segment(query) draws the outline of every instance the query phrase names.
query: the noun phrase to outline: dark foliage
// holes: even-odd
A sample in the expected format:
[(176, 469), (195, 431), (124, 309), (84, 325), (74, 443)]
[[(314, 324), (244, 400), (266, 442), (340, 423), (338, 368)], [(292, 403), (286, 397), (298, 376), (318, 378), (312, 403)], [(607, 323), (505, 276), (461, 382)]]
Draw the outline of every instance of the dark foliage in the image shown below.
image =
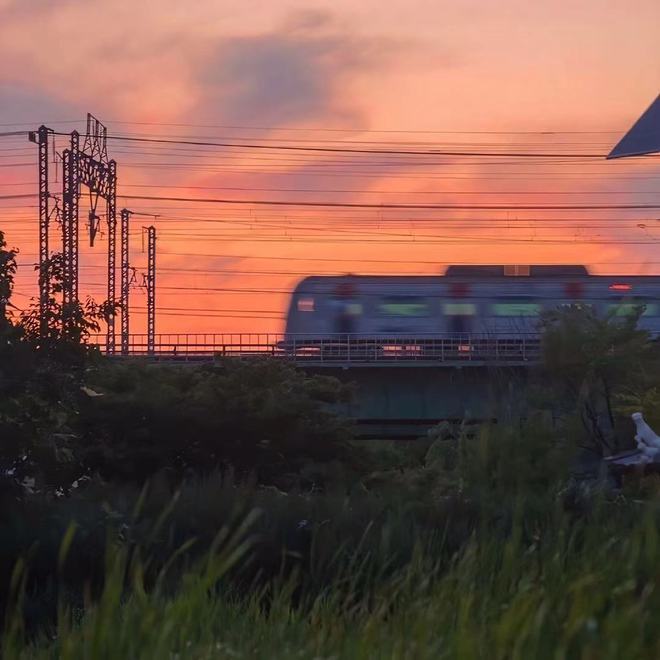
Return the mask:
[(102, 322), (107, 322), (108, 318), (116, 314), (118, 305), (107, 302), (98, 304), (92, 299), (88, 297), (84, 303), (75, 302), (65, 304), (62, 297), (64, 277), (64, 262), (62, 254), (55, 253), (43, 266), (39, 273), (39, 280), (48, 280), (50, 292), (43, 315), (39, 305), (34, 304), (21, 315), (20, 324), (24, 339), (41, 358), (61, 363), (69, 369), (84, 366), (85, 362), (95, 353), (96, 349), (87, 342), (91, 334), (100, 331)]
[(576, 414), (584, 429), (583, 444), (601, 454), (610, 454), (621, 447), (616, 432), (617, 421), (614, 403), (617, 396), (632, 386), (657, 377), (655, 367), (660, 367), (658, 348), (650, 341), (648, 333), (636, 327), (644, 307), (638, 308), (635, 314), (628, 316), (599, 316), (591, 308), (577, 305), (545, 313), (542, 319), (543, 343), (543, 369), (547, 387), (543, 397), (553, 405), (554, 412), (566, 418)]
[(213, 365), (198, 367), (171, 367), (143, 364), (106, 364), (89, 376), (90, 385), (99, 396), (89, 395), (81, 412), (81, 433), (84, 440), (84, 464), (107, 479), (131, 480), (139, 483), (160, 470), (168, 470), (175, 479), (191, 472), (202, 474), (224, 467), (243, 473), (254, 473), (260, 481), (277, 483), (285, 488), (299, 482), (301, 469), (310, 462), (327, 462), (342, 457), (351, 434), (347, 422), (328, 411), (325, 406), (338, 401), (347, 395), (345, 389), (336, 379), (317, 376), (309, 377), (293, 367), (271, 360), (246, 361), (227, 359)]

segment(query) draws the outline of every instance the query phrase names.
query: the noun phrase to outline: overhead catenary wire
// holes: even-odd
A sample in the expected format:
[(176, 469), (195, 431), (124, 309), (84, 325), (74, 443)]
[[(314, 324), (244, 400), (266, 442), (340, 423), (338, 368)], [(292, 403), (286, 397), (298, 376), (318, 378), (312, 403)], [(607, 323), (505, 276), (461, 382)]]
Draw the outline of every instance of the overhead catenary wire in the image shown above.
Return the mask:
[(436, 190), (432, 191), (418, 190), (411, 191), (352, 189), (286, 188), (241, 187), (233, 186), (211, 186), (148, 184), (123, 184), (124, 188), (147, 188), (170, 189), (203, 190), (219, 190), (248, 192), (285, 192), (308, 193), (351, 194), (389, 195), (393, 194), (406, 195), (494, 195), (625, 195), (647, 194), (654, 195), (660, 195), (660, 190), (633, 191), (629, 190), (606, 191), (598, 190), (564, 191), (549, 191), (535, 190), (531, 191), (519, 190), (513, 191), (507, 190), (501, 191), (497, 190), (487, 191), (461, 190)]
[[(166, 144), (184, 145), (206, 147), (231, 148), (329, 153), (380, 154), (435, 156), (439, 155), (456, 157), (465, 156), (495, 157), (538, 158), (571, 158), (604, 159), (608, 154), (578, 154), (574, 153), (503, 151), (499, 152), (477, 151), (429, 150), (358, 149), (354, 148), (312, 146), (308, 147), (293, 145), (276, 145), (242, 142), (225, 142), (143, 137), (110, 134), (106, 137), (110, 140), (141, 143)], [(57, 135), (68, 135), (62, 132)], [(640, 158), (649, 158), (649, 156), (644, 156)]]
[[(160, 251), (161, 257), (186, 257), (212, 259), (264, 260), (342, 263), (356, 263), (356, 259), (309, 256), (302, 257), (298, 256), (291, 256), (252, 254), (234, 254)], [(384, 259), (375, 259), (359, 257), (359, 263), (406, 264), (439, 266), (460, 265), (475, 265), (477, 261), (443, 260)], [(632, 261), (615, 260), (605, 261), (595, 261), (589, 260), (589, 265), (601, 266), (620, 265), (635, 265), (640, 264), (640, 259)], [(106, 269), (106, 264), (82, 264), (80, 268), (93, 268)], [(38, 253), (21, 253), (18, 258), (35, 258)], [(660, 265), (660, 261), (656, 261), (644, 259), (643, 265)], [(556, 262), (550, 262), (535, 260), (535, 265), (556, 265)], [(19, 265), (26, 267), (37, 266), (36, 262), (23, 263)], [(173, 272), (180, 269), (169, 266), (164, 269)], [(479, 260), (479, 264), (484, 266), (484, 260)], [(211, 268), (208, 272), (216, 272)], [(491, 262), (496, 265), (495, 261)]]
[(196, 128), (215, 128), (237, 130), (247, 130), (295, 132), (313, 132), (348, 133), (352, 132), (365, 133), (433, 134), (470, 134), (493, 135), (543, 135), (580, 134), (620, 134), (622, 129), (594, 130), (560, 130), (552, 129), (507, 131), (503, 130), (447, 130), (425, 129), (374, 129), (363, 127), (312, 127), (244, 125), (208, 124), (134, 121), (107, 119), (106, 121), (111, 124), (125, 124), (143, 126), (162, 126)]
[(638, 209), (660, 209), (660, 204), (604, 204), (570, 205), (512, 205), (434, 204), (394, 204), (388, 203), (380, 204), (370, 203), (315, 201), (277, 200), (206, 198), (134, 195), (120, 194), (121, 198), (129, 200), (181, 202), (192, 203), (249, 205), (268, 206), (321, 207), (352, 208), (393, 209), (463, 210), (588, 210), (605, 209), (609, 210)]
[[(385, 133), (418, 134), (496, 135), (540, 135), (545, 136), (568, 135), (592, 135), (611, 134), (620, 135), (624, 128), (615, 128), (595, 130), (563, 130), (554, 128), (522, 130), (482, 130), (450, 129), (397, 129), (393, 128), (379, 129), (363, 127), (292, 126), (279, 126), (216, 124), (184, 122), (166, 122), (140, 121), (104, 118), (103, 121), (109, 124), (119, 124), (141, 126), (160, 126), (194, 128), (214, 128), (234, 130), (253, 130), (273, 132), (300, 132), (359, 133), (376, 134)], [(0, 127), (13, 126), (33, 126), (40, 123), (48, 125), (55, 124), (84, 124), (84, 118), (76, 119), (55, 119), (0, 123)]]

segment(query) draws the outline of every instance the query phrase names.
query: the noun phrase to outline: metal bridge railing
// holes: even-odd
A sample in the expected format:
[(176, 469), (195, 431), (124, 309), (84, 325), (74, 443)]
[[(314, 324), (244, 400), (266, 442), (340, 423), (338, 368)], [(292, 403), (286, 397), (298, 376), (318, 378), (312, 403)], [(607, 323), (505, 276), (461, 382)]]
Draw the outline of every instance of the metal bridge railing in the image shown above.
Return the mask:
[[(136, 334), (129, 337), (129, 356), (146, 356), (160, 359), (181, 360), (205, 359), (225, 356), (245, 358), (267, 356), (290, 360), (299, 363), (337, 364), (419, 362), (429, 363), (464, 362), (517, 363), (534, 362), (540, 360), (540, 339), (538, 334), (441, 334), (391, 337), (383, 335), (346, 334), (298, 335), (239, 333), (235, 334), (156, 334), (153, 351), (148, 348), (147, 335)], [(105, 336), (98, 335), (90, 339), (104, 353), (107, 349)]]

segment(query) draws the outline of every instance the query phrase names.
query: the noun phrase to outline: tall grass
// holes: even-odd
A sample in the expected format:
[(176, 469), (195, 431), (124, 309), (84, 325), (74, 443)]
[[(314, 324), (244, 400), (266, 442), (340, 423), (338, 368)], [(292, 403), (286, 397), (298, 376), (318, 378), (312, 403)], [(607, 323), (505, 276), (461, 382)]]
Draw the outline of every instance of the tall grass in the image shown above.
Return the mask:
[[(167, 567), (163, 567), (150, 589), (145, 586), (146, 559), (113, 546), (107, 554), (105, 583), (98, 599), (87, 604), (83, 614), (61, 604), (55, 627), (28, 642), (21, 633), (20, 617), (10, 618), (4, 639), (3, 658), (123, 659), (128, 658), (491, 658), (571, 658), (626, 659), (660, 657), (660, 587), (658, 505), (650, 502), (637, 510), (604, 500), (589, 518), (576, 522), (557, 506), (548, 524), (530, 534), (523, 519), (516, 519), (507, 538), (491, 526), (477, 530), (448, 564), (435, 556), (436, 544), (420, 534), (406, 563), (368, 545), (369, 529), (349, 554), (334, 549), (335, 565), (329, 567), (328, 552), (320, 552), (323, 562), (312, 559), (311, 578), (297, 571), (239, 590), (228, 577), (230, 571), (249, 559), (255, 540), (251, 532), (258, 520), (253, 513), (231, 532), (225, 529), (218, 535), (212, 548), (185, 571), (173, 592), (166, 579)], [(314, 572), (330, 571), (331, 578), (314, 580)], [(386, 542), (388, 523), (381, 530), (382, 543)], [(20, 570), (15, 583), (20, 601)]]
[[(565, 497), (565, 461), (543, 435), (504, 429), (471, 443), (437, 448), (420, 464), (390, 471), (390, 481), (373, 490), (363, 486), (323, 493), (284, 493), (216, 476), (188, 484), (163, 508), (168, 491), (161, 486), (142, 492), (85, 493), (77, 529), (60, 527), (59, 549), (46, 552), (53, 560), (41, 574), (54, 573), (56, 604), (54, 614), (35, 627), (28, 624), (25, 606), (37, 585), (32, 572), (38, 552), (16, 566), (2, 644), (3, 657), (20, 659), (235, 658), (360, 658), (627, 659), (660, 657), (660, 531), (660, 502), (648, 488), (645, 500), (595, 489), (579, 507)], [(76, 516), (75, 499), (59, 503), (58, 522)], [(89, 557), (102, 546), (100, 534), (105, 535), (105, 558), (97, 567)], [(102, 524), (89, 512), (96, 497), (104, 502)], [(44, 534), (52, 542), (54, 531)]]

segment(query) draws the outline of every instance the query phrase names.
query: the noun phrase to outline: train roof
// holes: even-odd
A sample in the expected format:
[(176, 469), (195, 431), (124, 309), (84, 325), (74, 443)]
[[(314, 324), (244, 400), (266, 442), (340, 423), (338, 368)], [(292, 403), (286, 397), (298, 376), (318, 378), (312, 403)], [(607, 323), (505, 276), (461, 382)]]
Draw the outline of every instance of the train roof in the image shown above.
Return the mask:
[[(465, 278), (500, 278), (523, 277), (542, 278), (565, 277), (593, 277), (585, 265), (449, 265), (443, 273), (423, 275), (364, 275), (349, 273), (342, 275), (310, 275), (302, 281), (345, 281), (349, 280), (370, 281), (382, 281), (386, 279), (394, 281), (402, 281), (410, 278), (416, 281), (426, 278), (433, 280), (440, 278), (460, 277)], [(612, 277), (622, 277), (617, 274)]]
[[(549, 283), (553, 280), (561, 281), (584, 278), (595, 283), (615, 280), (651, 284), (655, 286), (660, 285), (660, 275), (623, 275), (619, 274), (591, 275), (584, 266), (550, 266), (544, 265), (524, 267), (520, 266), (513, 267), (492, 265), (478, 266), (449, 266), (444, 274), (414, 275), (359, 275), (355, 274), (337, 275), (311, 275), (300, 280), (295, 288), (297, 292), (306, 292), (319, 291), (329, 292), (338, 286), (354, 284), (359, 286), (376, 287), (391, 286), (395, 288), (420, 285), (434, 287), (453, 280), (464, 279), (476, 282), (497, 284), (512, 289), (525, 288), (525, 282)], [(518, 269), (511, 272), (511, 268)]]
[(583, 265), (449, 265), (444, 273), (444, 277), (505, 277), (518, 276), (547, 278), (552, 277), (569, 277), (590, 276), (589, 270)]

